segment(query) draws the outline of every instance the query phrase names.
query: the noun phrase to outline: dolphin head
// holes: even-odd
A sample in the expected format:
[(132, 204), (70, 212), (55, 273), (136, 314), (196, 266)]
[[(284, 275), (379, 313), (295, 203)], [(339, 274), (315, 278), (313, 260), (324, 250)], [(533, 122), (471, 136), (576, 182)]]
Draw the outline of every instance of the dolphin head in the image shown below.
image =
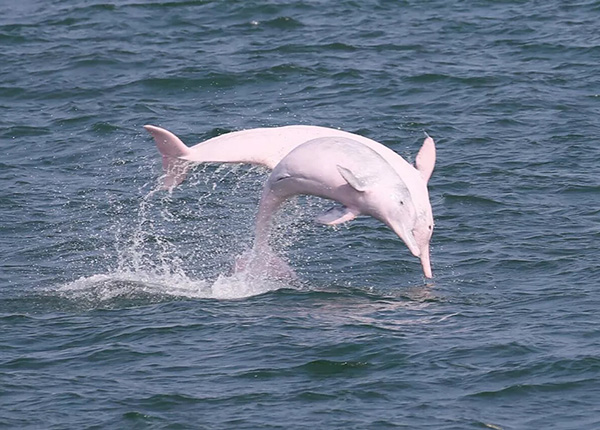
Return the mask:
[(417, 156), (415, 169), (408, 165), (403, 165), (392, 167), (384, 158), (379, 162), (371, 157), (370, 161), (371, 165), (369, 169), (365, 169), (367, 157), (365, 153), (357, 173), (338, 164), (338, 171), (348, 184), (358, 192), (360, 202), (356, 212), (372, 216), (387, 225), (406, 245), (414, 256), (420, 258), (424, 275), (427, 279), (432, 277), (432, 273), (430, 261), (430, 241), (433, 230), (433, 217), (427, 187), (427, 183), (432, 173), (435, 163), (435, 145), (433, 140), (428, 134)]
[(380, 218), (383, 222), (403, 240), (413, 255), (420, 259), (425, 278), (433, 278), (430, 261), (430, 247), (429, 245), (433, 230), (433, 219), (430, 205), (427, 198), (426, 204), (422, 201), (416, 201), (412, 198), (411, 194), (404, 184), (404, 182), (396, 186), (396, 191), (388, 199), (385, 206), (384, 216)]
[(360, 181), (349, 169), (338, 166), (340, 173), (353, 188), (360, 192), (361, 200), (361, 213), (372, 216), (387, 225), (406, 245), (413, 255), (421, 259), (425, 277), (432, 277), (429, 261), (429, 245), (430, 231), (425, 226), (426, 222), (425, 211), (418, 209), (408, 187), (394, 171), (382, 169), (380, 177)]
[(374, 216), (379, 219), (384, 223), (402, 239), (413, 255), (419, 257), (421, 252), (413, 232), (417, 217), (417, 212), (409, 191), (406, 186), (402, 181), (399, 180), (390, 186), (381, 188), (372, 192), (370, 198), (372, 206), (375, 210)]
[[(338, 166), (338, 170), (351, 187), (359, 192), (361, 202), (359, 212), (374, 217), (388, 226), (406, 245), (412, 254), (420, 259), (424, 274), (428, 278), (432, 277), (429, 255), (429, 241), (431, 237), (433, 222), (428, 197), (414, 199), (410, 191), (405, 183), (396, 172), (391, 169), (381, 169), (380, 176), (360, 179), (349, 169)], [(424, 191), (427, 194), (426, 187)]]
[(418, 212), (417, 218), (414, 226), (412, 232), (420, 252), (419, 256), (425, 277), (432, 278), (432, 273), (430, 259), (430, 242), (434, 227), (433, 218), (430, 206), (424, 210)]

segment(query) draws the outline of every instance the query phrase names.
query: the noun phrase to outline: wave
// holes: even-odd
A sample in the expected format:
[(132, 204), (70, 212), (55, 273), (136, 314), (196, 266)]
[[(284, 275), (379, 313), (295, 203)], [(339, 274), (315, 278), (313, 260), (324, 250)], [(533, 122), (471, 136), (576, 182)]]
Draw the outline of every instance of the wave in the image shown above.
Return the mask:
[(191, 173), (187, 185), (174, 194), (160, 190), (161, 179), (146, 183), (141, 190), (146, 194), (137, 202), (115, 198), (108, 199), (112, 219), (104, 229), (114, 238), (112, 245), (100, 251), (86, 268), (79, 269), (79, 278), (50, 288), (61, 297), (80, 302), (86, 307), (121, 307), (131, 300), (136, 305), (181, 299), (237, 299), (250, 297), (283, 288), (290, 288), (293, 284), (284, 279), (274, 279), (254, 266), (260, 266), (259, 261), (250, 260), (247, 270), (233, 272), (234, 261), (251, 245), (252, 229), (247, 220), (250, 213), (229, 208), (228, 204), (243, 197), (249, 198), (248, 207), (252, 208), (257, 197), (247, 197), (247, 187), (240, 187), (240, 181), (258, 190), (264, 176), (262, 170), (237, 166), (220, 166), (212, 169), (205, 166)]

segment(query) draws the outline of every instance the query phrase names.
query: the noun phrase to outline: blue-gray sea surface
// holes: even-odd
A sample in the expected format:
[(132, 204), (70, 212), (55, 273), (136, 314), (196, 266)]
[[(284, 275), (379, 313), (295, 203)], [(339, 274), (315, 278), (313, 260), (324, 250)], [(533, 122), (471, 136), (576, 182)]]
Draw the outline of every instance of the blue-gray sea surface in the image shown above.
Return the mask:
[[(30, 429), (166, 428), (171, 429), (389, 429), (600, 429), (600, 180), (600, 2), (596, 0), (560, 1), (320, 0), (275, 1), (7, 0), (0, 3), (0, 428)], [(391, 231), (372, 218), (361, 218), (338, 228), (316, 225), (312, 219), (329, 205), (316, 198), (295, 198), (281, 212), (274, 234), (279, 249), (300, 276), (298, 282), (249, 281), (231, 274), (233, 259), (252, 245), (254, 219), (266, 170), (244, 166), (199, 165), (173, 193), (158, 190), (162, 161), (143, 124), (155, 124), (173, 131), (189, 145), (232, 130), (303, 123), (339, 128), (375, 139), (413, 162), (426, 130), (436, 141), (438, 159), (429, 187), (436, 224), (432, 242), (433, 281), (425, 281), (418, 261)]]

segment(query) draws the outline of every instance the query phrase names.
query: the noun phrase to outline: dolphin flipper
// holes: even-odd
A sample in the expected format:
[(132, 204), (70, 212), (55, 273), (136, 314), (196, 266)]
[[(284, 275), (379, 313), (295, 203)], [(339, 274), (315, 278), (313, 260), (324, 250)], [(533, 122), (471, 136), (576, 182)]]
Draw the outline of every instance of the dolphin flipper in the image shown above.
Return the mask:
[(344, 206), (334, 206), (327, 211), (316, 218), (316, 222), (326, 225), (335, 225), (347, 222), (353, 220), (359, 214)]

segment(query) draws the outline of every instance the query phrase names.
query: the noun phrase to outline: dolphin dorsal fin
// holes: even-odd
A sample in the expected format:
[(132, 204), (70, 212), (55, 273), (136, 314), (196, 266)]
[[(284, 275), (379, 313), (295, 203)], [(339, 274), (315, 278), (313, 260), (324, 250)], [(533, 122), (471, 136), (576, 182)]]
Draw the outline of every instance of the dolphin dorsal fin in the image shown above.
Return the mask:
[(416, 168), (421, 174), (426, 183), (428, 182), (431, 176), (434, 169), (436, 157), (436, 150), (434, 140), (425, 132), (425, 139), (423, 144), (417, 155), (415, 162)]
[(346, 182), (353, 188), (357, 191), (362, 192), (366, 191), (368, 188), (368, 181), (364, 178), (360, 178), (355, 175), (352, 171), (344, 167), (337, 165), (337, 169)]

